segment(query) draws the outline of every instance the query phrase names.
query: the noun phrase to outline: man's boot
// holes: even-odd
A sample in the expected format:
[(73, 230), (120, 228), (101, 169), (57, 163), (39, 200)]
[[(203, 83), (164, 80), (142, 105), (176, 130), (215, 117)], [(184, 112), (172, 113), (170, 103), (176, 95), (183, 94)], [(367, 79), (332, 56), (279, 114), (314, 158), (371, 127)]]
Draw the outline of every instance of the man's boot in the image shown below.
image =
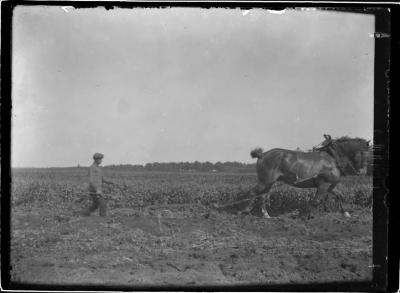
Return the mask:
[(88, 210), (83, 213), (83, 215), (88, 216), (90, 216), (92, 212), (94, 212), (99, 206), (99, 199), (97, 195), (95, 194), (91, 194), (92, 204), (88, 209)]

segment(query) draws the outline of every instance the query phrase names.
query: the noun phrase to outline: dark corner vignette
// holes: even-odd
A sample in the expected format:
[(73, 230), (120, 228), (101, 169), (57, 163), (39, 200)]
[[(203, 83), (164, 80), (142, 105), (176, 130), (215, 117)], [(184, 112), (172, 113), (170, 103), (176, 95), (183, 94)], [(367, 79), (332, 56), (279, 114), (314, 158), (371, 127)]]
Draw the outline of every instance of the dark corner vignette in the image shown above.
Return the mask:
[(388, 191), (386, 184), (389, 175), (388, 171), (389, 161), (389, 123), (388, 119), (389, 101), (389, 78), (388, 73), (390, 70), (390, 13), (388, 9), (381, 9), (376, 12), (375, 17), (375, 95), (374, 111), (374, 146), (377, 146), (374, 150), (374, 190), (373, 213), (374, 224), (373, 225), (373, 267), (374, 289), (379, 290), (385, 290), (388, 285), (388, 265), (387, 261), (388, 253), (388, 208), (386, 200)]
[(12, 13), (12, 5), (8, 2), (2, 2), (1, 5), (1, 89), (1, 103), (0, 101), (1, 113), (0, 127), (1, 129), (1, 164), (1, 250), (1, 287), (6, 290), (10, 284), (10, 233), (10, 214), (11, 166), (10, 162), (11, 132), (11, 35)]
[(400, 8), (397, 6), (391, 8), (390, 14), (392, 22), (390, 24), (390, 71), (386, 72), (388, 76), (388, 83), (387, 87), (389, 96), (388, 100), (389, 104), (388, 119), (389, 123), (388, 128), (390, 142), (389, 145), (390, 149), (388, 154), (389, 156), (389, 175), (386, 180), (386, 188), (387, 192), (386, 203), (389, 212), (388, 239), (388, 283), (387, 292), (398, 292), (399, 288), (399, 266), (400, 252), (398, 248), (400, 245), (398, 234), (398, 228), (400, 224), (399, 217), (399, 201), (397, 181), (398, 177), (396, 170), (399, 159), (399, 155), (397, 151), (399, 148), (399, 141), (397, 137), (399, 121), (399, 111), (400, 107), (398, 98), (399, 94), (399, 83), (395, 81), (399, 78), (399, 55), (400, 49), (399, 26), (395, 20), (398, 20), (400, 16)]
[[(363, 290), (368, 291), (385, 290), (388, 285), (388, 262), (386, 258), (388, 254), (388, 222), (389, 216), (386, 202), (387, 190), (389, 143), (388, 112), (389, 108), (388, 71), (391, 57), (390, 48), (390, 12), (384, 7), (373, 7), (366, 9), (357, 6), (345, 8), (329, 4), (330, 8), (323, 8), (329, 10), (363, 12), (375, 15), (375, 90), (374, 97), (375, 101), (374, 118), (374, 143), (377, 147), (374, 151), (374, 186), (373, 217), (374, 221), (373, 230), (373, 282), (341, 283), (290, 285), (286, 284), (269, 286), (224, 286), (200, 287), (203, 291), (223, 291), (228, 289), (238, 291), (256, 290), (303, 291), (319, 291), (323, 290), (338, 291), (348, 290), (355, 291)], [(180, 6), (189, 7), (235, 7), (250, 8), (254, 7), (271, 8), (264, 3), (247, 3), (211, 2), (207, 3), (173, 2), (158, 3), (144, 2), (108, 2), (94, 1), (89, 3), (77, 1), (72, 2), (64, 1), (57, 2), (37, 1), (22, 1), (15, 5), (10, 2), (1, 2), (1, 35), (2, 39), (1, 62), (1, 143), (1, 209), (1, 280), (3, 289), (11, 288), (20, 289), (28, 287), (32, 289), (54, 288), (62, 290), (90, 289), (99, 290), (106, 288), (104, 287), (88, 286), (43, 286), (35, 284), (10, 284), (10, 261), (10, 202), (11, 172), (10, 165), (11, 117), (11, 52), (12, 12), (13, 8), (19, 5), (47, 5), (62, 6), (66, 5), (81, 8), (103, 7), (108, 10), (113, 8), (162, 7)], [(199, 287), (162, 287), (161, 289), (197, 291)], [(271, 6), (278, 10), (285, 9), (286, 3), (275, 3)], [(142, 290), (158, 291), (161, 287), (136, 287)], [(105, 287), (109, 290), (119, 289), (128, 291), (132, 288), (125, 287)], [(294, 7), (303, 6), (303, 4), (297, 3), (286, 7)]]

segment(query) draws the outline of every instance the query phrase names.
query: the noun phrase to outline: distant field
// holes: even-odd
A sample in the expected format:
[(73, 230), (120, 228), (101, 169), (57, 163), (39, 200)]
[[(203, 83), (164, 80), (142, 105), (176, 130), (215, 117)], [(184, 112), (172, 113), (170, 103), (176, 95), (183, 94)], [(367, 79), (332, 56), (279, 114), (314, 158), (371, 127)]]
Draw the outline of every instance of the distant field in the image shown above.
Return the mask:
[(353, 216), (345, 220), (338, 212), (334, 199), (329, 197), (326, 211), (319, 213), (314, 220), (304, 221), (295, 216), (295, 211), (305, 205), (314, 191), (307, 189), (298, 189), (278, 184), (272, 190), (270, 214), (277, 217), (270, 219), (264, 219), (250, 215), (245, 217), (227, 213), (219, 213), (208, 208), (209, 203), (224, 203), (238, 198), (256, 183), (256, 174), (177, 172), (133, 172), (105, 170), (105, 175), (117, 184), (105, 187), (104, 193), (109, 197), (109, 216), (103, 220), (96, 215), (82, 218), (78, 212), (88, 206), (86, 168), (68, 168), (64, 169), (13, 169), (12, 204), (12, 246), (13, 280), (22, 282), (81, 283), (136, 285), (172, 285), (259, 284), (267, 283), (366, 280), (371, 279), (372, 249), (372, 178), (365, 176), (345, 177), (339, 188), (345, 196), (345, 207)]

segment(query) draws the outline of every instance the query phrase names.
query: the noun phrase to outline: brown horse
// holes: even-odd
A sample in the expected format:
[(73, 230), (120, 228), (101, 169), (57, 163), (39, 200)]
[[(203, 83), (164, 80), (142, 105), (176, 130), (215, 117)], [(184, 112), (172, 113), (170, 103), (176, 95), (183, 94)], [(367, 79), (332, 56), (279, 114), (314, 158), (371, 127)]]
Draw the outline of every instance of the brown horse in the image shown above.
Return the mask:
[(339, 206), (341, 211), (345, 216), (350, 217), (349, 213), (344, 211), (342, 204), (343, 200), (342, 194), (335, 190), (335, 186), (339, 183), (342, 175), (360, 174), (360, 170), (365, 170), (366, 158), (366, 154), (369, 148), (369, 141), (358, 138), (349, 138), (345, 137), (333, 140), (329, 135), (324, 135), (325, 139), (322, 146), (311, 152), (294, 151), (285, 149), (274, 148), (266, 152), (259, 148), (251, 151), (251, 158), (257, 158), (256, 170), (257, 168), (258, 181), (257, 185), (249, 191), (246, 198), (250, 198), (250, 202), (241, 213), (248, 213), (253, 209), (256, 198), (262, 195), (261, 200), (261, 209), (264, 217), (270, 217), (265, 207), (266, 202), (269, 204), (270, 198), (269, 191), (275, 182), (282, 182), (295, 187), (302, 188), (318, 188), (312, 201), (315, 203), (322, 196), (329, 193), (335, 196), (338, 200)]

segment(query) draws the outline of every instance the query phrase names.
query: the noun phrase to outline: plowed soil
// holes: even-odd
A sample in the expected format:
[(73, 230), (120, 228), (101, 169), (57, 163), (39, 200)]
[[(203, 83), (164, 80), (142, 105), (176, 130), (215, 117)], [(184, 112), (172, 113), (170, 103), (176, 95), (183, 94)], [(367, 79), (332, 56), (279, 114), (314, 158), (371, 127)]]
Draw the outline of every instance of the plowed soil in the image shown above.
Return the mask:
[(12, 280), (20, 282), (55, 284), (78, 284), (143, 286), (148, 285), (200, 285), (204, 286), (217, 285), (298, 283), (356, 280), (372, 280), (372, 215), (370, 209), (351, 210), (351, 218), (344, 218), (340, 213), (320, 212), (313, 219), (305, 220), (293, 213), (279, 214), (272, 218), (266, 219), (253, 215), (242, 216), (231, 213), (212, 210), (202, 205), (189, 204), (185, 205), (163, 205), (151, 206), (141, 209), (111, 209), (105, 219), (95, 214), (86, 218), (70, 210), (53, 211), (40, 208), (18, 206), (12, 210)]

